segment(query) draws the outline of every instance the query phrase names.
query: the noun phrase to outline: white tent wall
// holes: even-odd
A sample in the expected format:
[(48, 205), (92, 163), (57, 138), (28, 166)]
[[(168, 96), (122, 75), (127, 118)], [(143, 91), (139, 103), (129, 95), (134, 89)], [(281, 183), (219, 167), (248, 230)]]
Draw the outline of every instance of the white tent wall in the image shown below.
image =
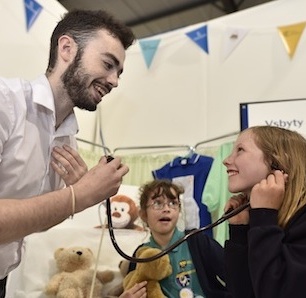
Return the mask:
[(20, 77), (28, 79), (32, 79), (45, 72), (47, 66), (49, 51), (50, 36), (57, 22), (66, 11), (66, 9), (56, 1), (44, 0), (36, 0), (43, 8), (30, 30), (28, 32), (26, 27), (25, 4), (25, 0), (0, 0), (0, 19), (1, 35), (0, 46), (1, 50), (0, 63), (0, 75), (7, 77)]
[[(148, 69), (138, 42), (128, 50), (124, 72), (118, 88), (105, 98), (98, 112), (101, 118), (103, 138), (106, 146), (112, 149), (117, 147), (151, 145), (189, 144), (193, 145), (208, 138), (212, 138), (240, 130), (239, 103), (244, 102), (302, 98), (306, 97), (305, 79), (306, 75), (306, 31), (302, 34), (293, 58), (290, 58), (278, 32), (278, 27), (290, 25), (306, 21), (306, 0), (277, 0), (201, 24), (198, 24), (149, 38), (161, 40), (151, 65)], [(95, 134), (95, 129), (87, 123), (93, 124), (96, 116), (87, 112), (77, 111), (81, 129), (78, 137), (101, 143), (99, 134)], [(248, 30), (247, 35), (225, 60), (224, 56), (225, 39), (227, 30), (233, 28)], [(204, 25), (208, 26), (208, 54), (184, 34)]]
[[(97, 123), (97, 115), (101, 118), (103, 139), (110, 149), (123, 146), (181, 144), (193, 145), (197, 142), (239, 130), (239, 102), (303, 98), (306, 92), (302, 82), (306, 71), (305, 31), (301, 36), (295, 55), (290, 59), (278, 32), (277, 27), (306, 21), (306, 2), (302, 0), (277, 0), (204, 23), (194, 25), (153, 37), (151, 39), (161, 38), (161, 42), (157, 50), (150, 68), (146, 66), (144, 58), (138, 42), (128, 50), (124, 73), (117, 89), (104, 98), (97, 114), (75, 109), (81, 126), (78, 137), (101, 144)], [(31, 79), (44, 72), (47, 66), (50, 34), (60, 17), (66, 10), (57, 1), (37, 0), (44, 8), (30, 31), (26, 32), (24, 1), (0, 0), (1, 44), (0, 75), (10, 77), (16, 76)], [(247, 35), (225, 60), (223, 55), (226, 32), (230, 28), (241, 28), (248, 31)], [(208, 54), (184, 34), (203, 25), (208, 25)]]
[[(278, 27), (290, 25), (306, 21), (306, 2), (302, 0), (280, 0), (275, 2), (271, 2), (239, 13), (215, 20), (210, 23), (210, 35), (211, 50), (208, 74), (209, 81), (207, 86), (208, 96), (207, 113), (206, 111), (208, 137), (218, 136), (230, 131), (235, 131), (240, 128), (239, 103), (246, 102), (306, 98), (305, 78), (306, 72), (306, 31), (301, 36), (294, 57), (290, 58), (278, 32)], [(224, 35), (226, 28), (238, 28), (249, 30), (246, 36), (227, 59), (223, 59)]]
[(205, 121), (206, 101), (205, 83), (207, 79), (207, 68), (198, 65), (207, 65), (207, 57), (197, 45), (192, 43), (186, 38), (182, 38), (182, 33), (171, 34), (163, 38), (149, 70), (139, 49), (139, 44), (135, 45), (128, 53), (125, 67), (126, 71), (122, 77), (119, 88), (105, 100), (101, 109), (102, 131), (105, 139), (106, 145), (112, 148), (119, 146), (150, 145), (155, 145), (183, 143), (191, 143), (196, 139), (192, 134), (200, 128), (205, 129)]

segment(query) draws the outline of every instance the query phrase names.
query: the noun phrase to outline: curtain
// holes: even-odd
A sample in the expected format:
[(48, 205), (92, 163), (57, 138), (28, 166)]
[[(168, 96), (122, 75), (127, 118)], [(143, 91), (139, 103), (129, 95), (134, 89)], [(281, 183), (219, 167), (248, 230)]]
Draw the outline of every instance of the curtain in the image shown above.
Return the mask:
[[(151, 154), (153, 153), (146, 154), (140, 153), (142, 154), (134, 154), (124, 155), (120, 156), (122, 163), (127, 165), (131, 171), (123, 177), (123, 184), (128, 185), (132, 185), (139, 186), (153, 179), (152, 171), (160, 168), (178, 156), (178, 155), (173, 153), (161, 154)], [(89, 169), (97, 164), (102, 155), (101, 151), (97, 152), (79, 148), (79, 152), (81, 156), (87, 164)], [(196, 150), (198, 154), (210, 156), (214, 157), (219, 147), (218, 145), (213, 147), (207, 147)]]

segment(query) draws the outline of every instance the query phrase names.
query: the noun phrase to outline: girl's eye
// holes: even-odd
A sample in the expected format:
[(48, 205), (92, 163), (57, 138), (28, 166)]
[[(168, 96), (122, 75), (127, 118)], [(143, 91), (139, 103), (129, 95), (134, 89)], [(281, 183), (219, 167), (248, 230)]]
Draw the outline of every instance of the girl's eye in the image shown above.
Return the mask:
[(238, 147), (237, 150), (238, 152), (243, 151), (243, 148), (242, 147)]
[(153, 204), (156, 206), (159, 206), (163, 204), (161, 201), (157, 200), (155, 200)]
[(169, 202), (169, 207), (173, 209), (177, 209), (180, 205), (181, 204), (177, 201), (173, 201)]

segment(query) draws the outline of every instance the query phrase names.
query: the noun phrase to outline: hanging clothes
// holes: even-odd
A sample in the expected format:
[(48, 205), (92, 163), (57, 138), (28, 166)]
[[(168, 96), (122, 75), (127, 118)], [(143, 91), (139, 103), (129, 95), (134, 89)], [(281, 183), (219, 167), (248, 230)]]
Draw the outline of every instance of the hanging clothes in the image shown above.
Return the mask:
[[(199, 207), (199, 225), (202, 227), (207, 225), (211, 223), (211, 216), (208, 210), (206, 205), (202, 203), (202, 194), (205, 183), (213, 161), (214, 159), (211, 157), (198, 154), (194, 153), (190, 156), (186, 157), (177, 157), (159, 169), (151, 171), (155, 179), (171, 179), (174, 183), (179, 183), (183, 186), (185, 190), (184, 194), (184, 198), (188, 198), (192, 197), (196, 202)], [(206, 233), (212, 237), (212, 231), (207, 229)]]
[[(216, 219), (220, 218), (224, 212), (224, 208), (225, 204), (232, 194), (228, 190), (228, 175), (225, 167), (223, 164), (224, 159), (231, 154), (234, 142), (229, 142), (220, 146), (215, 157), (211, 168), (204, 187), (202, 197), (202, 203), (208, 207), (208, 211), (216, 217)], [(228, 223), (226, 222), (214, 228), (214, 238), (223, 246), (226, 239), (228, 239)]]

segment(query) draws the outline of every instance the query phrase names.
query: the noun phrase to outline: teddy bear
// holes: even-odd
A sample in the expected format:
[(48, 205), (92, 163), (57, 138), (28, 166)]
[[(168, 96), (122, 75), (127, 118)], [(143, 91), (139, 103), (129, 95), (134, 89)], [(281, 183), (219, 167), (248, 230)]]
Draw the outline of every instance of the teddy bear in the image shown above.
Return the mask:
[[(124, 292), (122, 280), (120, 282), (116, 284), (111, 288), (110, 288), (106, 294), (106, 297), (109, 298), (119, 297), (123, 292), (123, 290)], [(129, 267), (130, 263), (131, 262), (125, 259), (122, 259), (119, 263), (118, 268), (119, 266), (119, 271), (121, 275), (122, 279), (128, 274)]]
[[(143, 281), (147, 281), (147, 298), (164, 298), (164, 295), (162, 291), (160, 286), (159, 281), (171, 275), (172, 273), (172, 268), (168, 254), (167, 254), (153, 261), (149, 262), (140, 262), (136, 264), (135, 270), (128, 273), (123, 280), (123, 287), (125, 291), (130, 288), (136, 284)], [(141, 258), (147, 258), (155, 255), (161, 252), (161, 250), (156, 248), (146, 247), (148, 246), (143, 246), (138, 249), (136, 253), (136, 257)]]
[(114, 274), (112, 270), (97, 271), (94, 286), (91, 290), (94, 271), (91, 267), (94, 262), (94, 256), (92, 250), (87, 247), (83, 247), (75, 246), (77, 247), (59, 248), (54, 252), (54, 257), (58, 271), (58, 272), (51, 277), (45, 288), (45, 295), (52, 295), (58, 298), (89, 298), (92, 290), (92, 298), (100, 298), (102, 290), (104, 284), (111, 282), (114, 278)]

